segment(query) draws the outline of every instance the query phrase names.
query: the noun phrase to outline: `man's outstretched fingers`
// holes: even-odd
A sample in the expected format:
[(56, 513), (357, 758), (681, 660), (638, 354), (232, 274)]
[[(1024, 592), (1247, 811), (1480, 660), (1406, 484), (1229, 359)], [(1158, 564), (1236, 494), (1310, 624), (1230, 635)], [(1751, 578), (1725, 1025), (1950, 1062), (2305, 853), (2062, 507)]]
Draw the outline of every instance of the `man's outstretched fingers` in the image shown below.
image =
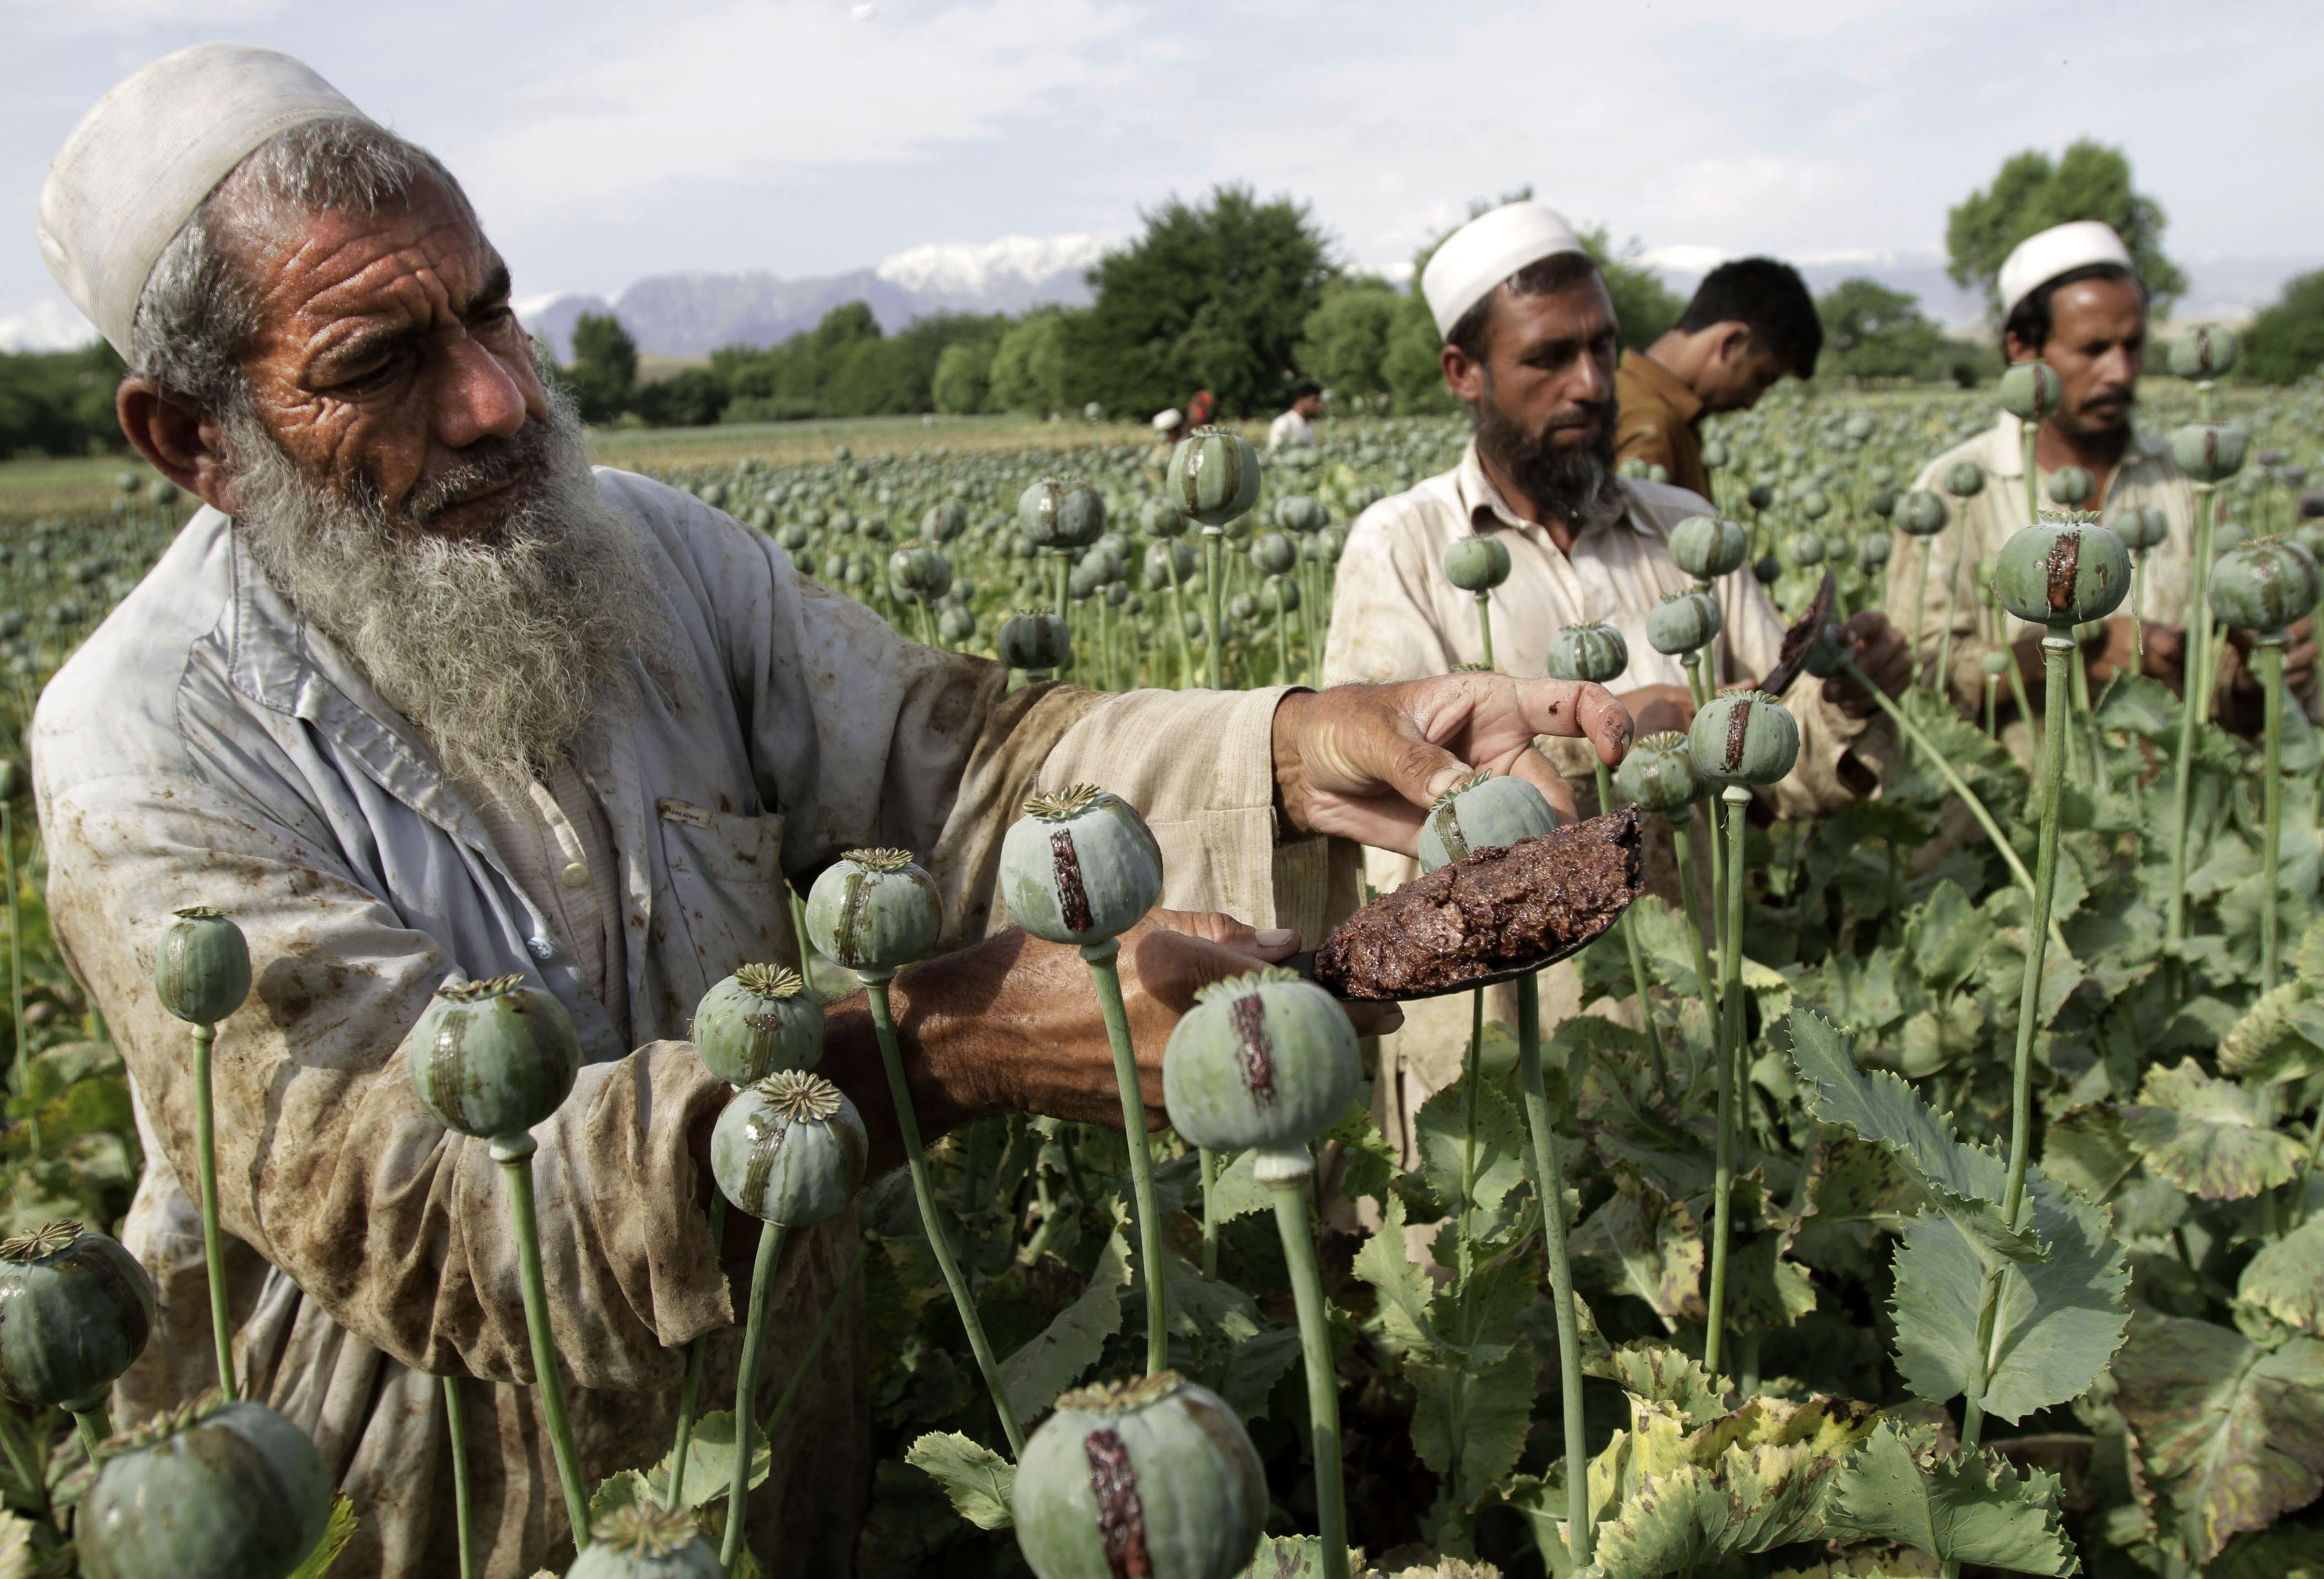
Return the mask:
[[(1594, 684), (1566, 682), (1540, 682), (1565, 686), (1571, 692), (1570, 707), (1579, 733), (1591, 742), (1601, 762), (1611, 767), (1622, 762), (1632, 742), (1634, 723), (1627, 708), (1606, 688)], [(1538, 734), (1564, 734), (1576, 732), (1540, 727)]]

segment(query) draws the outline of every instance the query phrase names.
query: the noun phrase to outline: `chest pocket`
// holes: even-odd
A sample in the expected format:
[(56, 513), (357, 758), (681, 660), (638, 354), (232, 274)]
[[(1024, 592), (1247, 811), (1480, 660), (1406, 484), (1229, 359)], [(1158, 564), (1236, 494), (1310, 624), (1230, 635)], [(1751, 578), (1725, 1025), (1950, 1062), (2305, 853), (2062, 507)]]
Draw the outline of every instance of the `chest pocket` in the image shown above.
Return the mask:
[(719, 812), (667, 798), (657, 802), (659, 828), (672, 891), (678, 900), (676, 919), (691, 936), (691, 950), (706, 981), (717, 981), (744, 963), (797, 961), (780, 863), (785, 818), (779, 815), (752, 816)]

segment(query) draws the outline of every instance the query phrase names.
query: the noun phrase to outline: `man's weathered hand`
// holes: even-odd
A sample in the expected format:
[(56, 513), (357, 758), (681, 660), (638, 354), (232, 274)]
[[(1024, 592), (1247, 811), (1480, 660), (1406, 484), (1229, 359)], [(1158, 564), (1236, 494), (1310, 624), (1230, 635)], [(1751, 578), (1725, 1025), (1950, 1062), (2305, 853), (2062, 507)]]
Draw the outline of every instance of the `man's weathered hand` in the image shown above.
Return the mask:
[[(1899, 697), (1910, 683), (1913, 669), (1913, 655), (1901, 633), (1878, 610), (1867, 610), (1855, 614), (1840, 627), (1840, 640), (1849, 648), (1856, 666), (1870, 682), (1889, 697)], [(1823, 697), (1852, 718), (1867, 717), (1878, 705), (1850, 675), (1841, 673), (1824, 680)]]
[(1435, 798), (1477, 769), (1522, 777), (1537, 787), (1565, 818), (1576, 814), (1571, 790), (1533, 743), (1541, 734), (1587, 739), (1608, 765), (1618, 763), (1633, 738), (1630, 716), (1609, 691), (1600, 686), (1548, 679), (1523, 680), (1500, 674), (1465, 672), (1415, 681), (1286, 694), (1274, 717), (1274, 750), (1279, 806), (1294, 829), (1342, 836), (1377, 847), (1413, 854), (1425, 809)]
[(1695, 709), (1692, 697), (1683, 686), (1649, 685), (1619, 694), (1617, 697), (1633, 719), (1634, 739), (1668, 731), (1685, 732), (1692, 723)]

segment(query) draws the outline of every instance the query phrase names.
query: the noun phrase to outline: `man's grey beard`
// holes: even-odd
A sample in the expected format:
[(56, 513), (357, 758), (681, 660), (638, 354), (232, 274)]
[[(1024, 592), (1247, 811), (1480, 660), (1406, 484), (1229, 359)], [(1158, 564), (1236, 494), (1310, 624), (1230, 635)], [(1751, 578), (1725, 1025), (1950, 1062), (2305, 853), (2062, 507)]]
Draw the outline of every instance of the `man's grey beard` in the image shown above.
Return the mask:
[(1611, 400), (1582, 407), (1599, 419), (1600, 433), (1594, 444), (1559, 447), (1553, 442), (1554, 428), (1532, 436), (1499, 407), (1488, 371), (1484, 391), (1474, 410), (1476, 443), (1481, 453), (1545, 516), (1568, 523), (1578, 532), (1620, 519), (1628, 503), (1616, 466), (1614, 448), (1614, 406)]
[[(422, 734), (454, 779), (521, 795), (601, 714), (623, 712), (638, 700), (639, 673), (667, 674), (673, 627), (632, 527), (599, 498), (578, 420), (567, 402), (553, 400), (551, 419), (464, 451), (461, 466), (415, 488), (403, 511), (418, 526), (395, 522), (368, 486), (346, 492), (302, 474), (253, 411), (226, 418), (225, 448), (235, 492), (235, 518), (255, 559), (290, 604), (339, 646), (383, 697)], [(463, 540), (426, 531), (426, 523), (489, 483), (530, 469), (523, 498), (487, 537)]]

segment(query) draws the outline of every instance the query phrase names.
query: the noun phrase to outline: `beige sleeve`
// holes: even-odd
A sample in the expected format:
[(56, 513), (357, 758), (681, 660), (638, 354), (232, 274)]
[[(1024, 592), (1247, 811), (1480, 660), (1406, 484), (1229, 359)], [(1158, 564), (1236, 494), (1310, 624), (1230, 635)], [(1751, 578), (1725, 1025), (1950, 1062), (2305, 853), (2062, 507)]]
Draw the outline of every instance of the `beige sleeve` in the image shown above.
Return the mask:
[[(1802, 747), (1793, 773), (1763, 793), (1778, 817), (1799, 818), (1829, 814), (1854, 801), (1877, 783), (1895, 758), (1894, 726), (1882, 713), (1865, 720), (1854, 719), (1823, 696), (1824, 680), (1803, 673), (1781, 697), (1799, 725)], [(1786, 623), (1762, 586), (1747, 570), (1722, 579), (1721, 683), (1766, 676), (1777, 666)]]
[(1464, 657), (1448, 647), (1432, 614), (1427, 588), (1432, 568), (1404, 532), (1392, 530), (1387, 516), (1368, 511), (1351, 533), (1336, 573), (1323, 672), (1326, 685), (1404, 680), (1446, 673)]

